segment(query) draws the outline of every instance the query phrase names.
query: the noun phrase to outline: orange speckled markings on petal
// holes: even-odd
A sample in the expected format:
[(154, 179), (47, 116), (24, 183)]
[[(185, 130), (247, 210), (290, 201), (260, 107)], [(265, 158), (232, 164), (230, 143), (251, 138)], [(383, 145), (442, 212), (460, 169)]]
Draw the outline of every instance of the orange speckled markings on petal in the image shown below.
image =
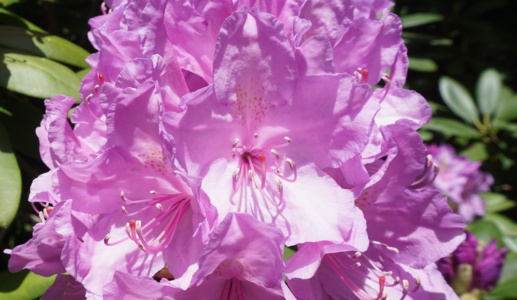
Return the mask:
[(238, 120), (239, 124), (244, 126), (249, 122), (256, 128), (262, 121), (268, 112), (268, 109), (271, 103), (267, 98), (267, 94), (271, 92), (265, 90), (264, 86), (255, 81), (251, 78), (248, 82), (238, 83), (236, 90), (237, 99), (236, 104), (236, 112), (235, 116)]

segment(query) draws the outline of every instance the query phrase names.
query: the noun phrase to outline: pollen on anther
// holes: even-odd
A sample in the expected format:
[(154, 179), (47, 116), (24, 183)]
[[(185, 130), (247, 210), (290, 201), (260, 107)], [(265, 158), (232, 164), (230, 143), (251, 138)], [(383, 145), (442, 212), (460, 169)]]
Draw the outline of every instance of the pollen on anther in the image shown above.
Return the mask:
[(152, 190), (151, 189), (150, 194), (154, 194), (152, 195), (156, 194), (156, 191)]
[(126, 199), (124, 192), (122, 191), (120, 195), (122, 200), (125, 202), (127, 201), (127, 197)]
[(163, 206), (159, 203), (156, 204), (157, 209), (159, 209), (162, 213), (163, 211)]
[(290, 144), (291, 142), (292, 144), (292, 141), (290, 137), (285, 136), (284, 138), (286, 141), (287, 142)]
[(128, 215), (128, 213), (125, 207), (123, 205), (121, 208), (123, 213), (126, 215)]
[(111, 235), (109, 234), (107, 234), (104, 239), (104, 243), (107, 245), (111, 237)]

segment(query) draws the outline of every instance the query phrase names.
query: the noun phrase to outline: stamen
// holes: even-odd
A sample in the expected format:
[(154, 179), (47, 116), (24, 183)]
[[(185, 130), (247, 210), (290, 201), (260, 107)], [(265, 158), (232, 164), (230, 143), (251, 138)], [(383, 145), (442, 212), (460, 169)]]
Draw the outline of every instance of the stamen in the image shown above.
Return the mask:
[(358, 262), (354, 264), (354, 268), (358, 268), (362, 266), (361, 263)]
[(392, 271), (388, 271), (386, 272), (386, 271), (382, 273), (385, 274), (386, 276), (390, 276), (394, 273)]
[(235, 148), (232, 148), (231, 154), (232, 158), (235, 158), (235, 154), (236, 150)]
[(354, 71), (354, 74), (357, 78), (357, 82), (358, 84), (361, 83), (362, 79), (362, 74), (360, 72), (356, 71)]
[(377, 245), (381, 245), (385, 247), (386, 247), (386, 249), (395, 253), (399, 254), (399, 250), (397, 248), (388, 246), (387, 244), (381, 243), (377, 241), (372, 241), (372, 243)]
[(111, 235), (109, 234), (107, 234), (104, 239), (104, 242), (107, 246), (110, 239), (111, 239)]
[(239, 141), (239, 138), (237, 138), (233, 141), (232, 145), (234, 149), (235, 148)]
[(45, 223), (45, 219), (43, 214), (44, 213), (40, 211), (38, 214), (39, 217), (42, 223)]
[(291, 144), (292, 142), (291, 138), (286, 136), (283, 138), (285, 139), (287, 143)]
[(125, 207), (124, 206), (120, 207), (122, 208), (122, 212), (126, 215), (128, 215), (128, 213)]
[(238, 182), (240, 172), (240, 168), (237, 168), (234, 172), (234, 174), (233, 174), (235, 182)]
[(100, 7), (103, 14), (104, 15), (108, 14), (107, 13), (106, 3), (104, 2), (103, 1)]
[(288, 163), (292, 171), (293, 169), (293, 172), (295, 168), (295, 164), (293, 160), (289, 158), (286, 159), (286, 160)]
[(127, 202), (127, 198), (125, 196), (124, 192), (122, 191), (120, 195), (122, 200), (125, 202)]
[(382, 297), (378, 300), (386, 300), (388, 296), (388, 295), (387, 291), (384, 291)]
[(273, 149), (270, 150), (278, 160), (279, 157), (279, 152), (277, 150)]
[(156, 193), (156, 191), (152, 190), (151, 189), (150, 194), (151, 194), (155, 195)]
[(159, 210), (162, 212), (163, 212), (163, 206), (159, 203), (157, 203), (156, 206), (158, 209)]
[(276, 178), (277, 184), (277, 190), (280, 194), (282, 192), (283, 188), (283, 187), (282, 183), (280, 179)]
[(356, 259), (360, 257), (362, 255), (361, 252), (356, 252), (352, 257), (352, 259)]
[(421, 282), (418, 276), (414, 276), (415, 282), (415, 286), (412, 292), (414, 292), (418, 290), (421, 284)]
[(402, 280), (402, 282), (403, 292), (404, 296), (408, 294), (409, 290), (409, 282), (406, 280)]
[(99, 85), (95, 85), (94, 88), (94, 90), (98, 96), (99, 92)]
[(93, 94), (89, 94), (85, 99), (85, 102), (88, 104), (90, 104), (90, 100), (93, 96)]
[(254, 137), (257, 138), (258, 138), (258, 133), (254, 133)]
[(264, 154), (260, 154), (262, 155), (259, 155), (259, 159), (260, 163), (262, 176), (261, 177), (261, 189), (264, 189), (265, 185), (266, 177), (266, 158)]

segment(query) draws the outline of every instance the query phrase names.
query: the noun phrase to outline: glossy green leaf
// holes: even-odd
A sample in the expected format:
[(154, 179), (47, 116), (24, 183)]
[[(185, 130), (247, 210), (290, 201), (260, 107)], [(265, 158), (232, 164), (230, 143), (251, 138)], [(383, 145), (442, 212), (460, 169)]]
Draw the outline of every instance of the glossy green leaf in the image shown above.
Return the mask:
[(502, 169), (505, 171), (509, 170), (510, 167), (515, 163), (514, 160), (506, 156), (502, 153), (498, 153), (498, 157), (501, 163)]
[(0, 66), (0, 85), (10, 90), (38, 98), (50, 98), (56, 95), (61, 94), (78, 99), (81, 80), (77, 77), (73, 71), (63, 65), (48, 59), (23, 54), (8, 49), (0, 48), (0, 54), (3, 63)]
[(517, 237), (517, 224), (505, 216), (495, 213), (486, 213), (485, 217), (484, 215), (484, 220), (492, 222), (497, 226), (503, 235), (514, 237)]
[(411, 14), (403, 16), (400, 18), (402, 22), (403, 28), (408, 28), (427, 24), (440, 21), (443, 20), (443, 16), (438, 14), (428, 13), (417, 13), (415, 14)]
[(91, 71), (93, 70), (91, 68), (87, 68), (85, 69), (84, 69), (80, 71), (76, 72), (76, 75), (82, 80), (86, 74), (90, 72)]
[(20, 0), (0, 0), (0, 3), (5, 7), (6, 7), (12, 4), (19, 3), (20, 3)]
[(486, 69), (480, 76), (477, 83), (476, 88), (476, 99), (480, 110), (482, 114), (493, 114), (498, 107), (501, 95), (502, 84), (501, 81), (501, 75), (494, 69)]
[(517, 252), (517, 237), (513, 237), (503, 236), (501, 239), (504, 245), (505, 246), (510, 250), (514, 252)]
[(479, 220), (469, 224), (465, 229), (473, 233), (479, 241), (486, 243), (486, 244), (490, 242), (494, 239), (501, 240), (502, 234), (498, 227), (494, 223), (487, 221), (483, 220)]
[(13, 147), (17, 150), (27, 155), (36, 159), (40, 159), (39, 148), (39, 142), (34, 130), (39, 126), (43, 116), (43, 111), (42, 111), (31, 104), (26, 102), (8, 102), (3, 105), (3, 108), (10, 114), (0, 113), (0, 122), (4, 124), (10, 138)]
[(513, 252), (509, 252), (506, 257), (505, 263), (503, 267), (502, 273), (496, 288), (489, 293), (490, 296), (496, 296), (510, 298), (517, 298), (517, 254)]
[(26, 52), (38, 56), (40, 56), (71, 65), (83, 68), (88, 68), (89, 66), (85, 60), (88, 56), (89, 52), (75, 44), (58, 36), (32, 31), (22, 28), (10, 26), (0, 26), (0, 47), (10, 48)]
[(5, 9), (1, 8), (0, 9), (0, 23), (8, 25), (11, 25), (28, 29), (34, 31), (40, 32), (42, 33), (46, 33), (46, 31), (37, 26), (25, 19)]
[(8, 134), (3, 124), (0, 123), (0, 209), (0, 227), (7, 228), (13, 219), (17, 211), (19, 205), (21, 193), (21, 176), (19, 168), (9, 140)]
[(508, 121), (517, 119), (517, 97), (510, 88), (504, 86), (501, 91), (501, 96), (499, 104), (497, 110), (495, 119)]
[(508, 199), (505, 195), (497, 193), (482, 193), (484, 194), (480, 194), (487, 204), (486, 209), (487, 212), (498, 212), (506, 210), (515, 206), (516, 204), (515, 202)]
[(430, 59), (409, 57), (409, 65), (408, 67), (409, 69), (421, 72), (435, 72), (438, 68), (437, 64), (432, 60)]
[(486, 144), (482, 142), (476, 142), (468, 147), (468, 148), (460, 153), (460, 154), (469, 158), (470, 160), (475, 161), (482, 161), (487, 160), (489, 156), (488, 152), (486, 148)]
[(27, 270), (23, 270), (17, 273), (11, 273), (7, 270), (0, 272), (0, 300), (31, 300), (40, 298), (53, 283), (55, 280), (56, 275), (49, 277), (45, 277), (37, 275)]
[(421, 129), (436, 131), (441, 133), (448, 137), (453, 136), (458, 136), (468, 138), (480, 138), (481, 134), (477, 130), (462, 123), (458, 121), (452, 119), (442, 118), (432, 118), (429, 123), (424, 125)]
[(445, 111), (449, 111), (447, 107), (432, 101), (427, 101), (427, 102), (431, 108), (434, 115), (438, 110)]
[(473, 123), (478, 120), (478, 112), (473, 100), (470, 94), (467, 89), (454, 79), (444, 76), (439, 79), (439, 87), (440, 93), (445, 103), (455, 114), (459, 116), (463, 119), (468, 122)]

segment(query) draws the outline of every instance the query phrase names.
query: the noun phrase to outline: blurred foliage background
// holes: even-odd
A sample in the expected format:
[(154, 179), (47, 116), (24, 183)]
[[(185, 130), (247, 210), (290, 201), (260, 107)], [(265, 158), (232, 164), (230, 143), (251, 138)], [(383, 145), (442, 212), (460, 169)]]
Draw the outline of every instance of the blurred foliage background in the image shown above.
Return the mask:
[[(501, 246), (507, 246), (510, 250), (499, 286), (486, 297), (492, 299), (517, 299), (517, 223), (517, 208), (513, 200), (517, 200), (517, 110), (517, 34), (514, 25), (517, 0), (397, 0), (392, 10), (402, 18), (404, 29), (403, 37), (408, 48), (410, 67), (406, 88), (416, 90), (428, 100), (433, 109), (433, 120), (419, 132), (427, 143), (450, 143), (461, 153), (476, 161), (483, 161), (482, 171), (490, 172), (496, 179), (491, 192), (483, 195), (488, 205), (487, 215), (468, 226), (482, 242), (498, 237)], [(101, 14), (100, 7), (102, 0), (0, 0), (0, 250), (11, 249), (32, 237), (32, 227), (39, 219), (27, 200), (31, 181), (48, 170), (39, 157), (38, 144), (34, 129), (40, 124), (44, 110), (43, 100), (59, 94), (77, 97), (81, 79), (89, 68), (84, 59), (94, 51), (87, 38), (89, 18)], [(40, 297), (54, 278), (44, 278), (28, 272), (10, 274), (7, 270), (8, 255), (1, 253), (0, 258), (0, 299), (34, 299)]]

